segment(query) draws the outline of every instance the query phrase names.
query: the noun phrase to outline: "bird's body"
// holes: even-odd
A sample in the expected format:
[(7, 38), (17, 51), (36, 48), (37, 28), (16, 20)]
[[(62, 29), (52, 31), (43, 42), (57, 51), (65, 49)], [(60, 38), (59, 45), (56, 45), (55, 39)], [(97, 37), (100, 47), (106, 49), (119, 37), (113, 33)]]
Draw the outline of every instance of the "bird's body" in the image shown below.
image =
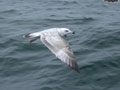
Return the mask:
[(66, 28), (54, 28), (50, 29), (47, 29), (42, 31), (29, 34), (24, 35), (24, 37), (31, 38), (33, 39), (29, 41), (32, 42), (40, 38), (40, 39), (45, 46), (48, 47), (49, 50), (54, 54), (55, 54), (55, 56), (68, 65), (78, 72), (79, 72), (79, 69), (77, 64), (73, 53), (69, 45), (62, 37), (62, 36), (66, 36), (68, 34), (73, 34), (75, 33), (70, 30)]

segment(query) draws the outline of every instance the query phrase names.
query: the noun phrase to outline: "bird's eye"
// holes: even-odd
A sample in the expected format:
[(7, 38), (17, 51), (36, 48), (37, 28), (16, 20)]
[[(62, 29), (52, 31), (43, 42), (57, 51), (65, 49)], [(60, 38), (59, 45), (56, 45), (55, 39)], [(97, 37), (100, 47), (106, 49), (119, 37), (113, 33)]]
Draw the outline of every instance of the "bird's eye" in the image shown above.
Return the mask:
[(68, 30), (65, 30), (65, 32), (68, 32)]

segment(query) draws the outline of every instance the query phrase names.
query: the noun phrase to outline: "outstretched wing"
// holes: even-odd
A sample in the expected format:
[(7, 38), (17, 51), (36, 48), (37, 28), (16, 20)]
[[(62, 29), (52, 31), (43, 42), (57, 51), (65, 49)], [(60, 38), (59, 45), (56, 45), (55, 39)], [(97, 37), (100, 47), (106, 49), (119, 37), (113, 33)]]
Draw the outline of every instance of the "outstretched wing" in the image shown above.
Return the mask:
[(45, 44), (45, 46), (49, 48), (49, 50), (53, 51), (51, 52), (55, 54), (57, 58), (58, 58), (65, 63), (78, 72), (79, 72), (79, 69), (77, 64), (73, 53), (69, 46), (69, 44), (58, 34), (53, 34), (55, 35), (51, 34), (53, 35), (41, 35), (41, 42), (42, 40), (43, 44)]

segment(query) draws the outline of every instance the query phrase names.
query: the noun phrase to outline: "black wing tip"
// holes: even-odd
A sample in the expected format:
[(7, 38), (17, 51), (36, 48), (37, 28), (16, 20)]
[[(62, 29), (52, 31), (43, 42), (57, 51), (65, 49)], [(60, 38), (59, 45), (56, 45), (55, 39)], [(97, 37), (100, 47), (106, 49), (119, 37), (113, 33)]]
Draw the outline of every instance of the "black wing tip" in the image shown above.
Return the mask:
[(76, 71), (79, 73), (80, 73), (80, 71), (77, 63), (76, 62), (75, 60), (72, 64), (73, 65), (69, 67), (71, 67)]
[(79, 66), (73, 67), (69, 65), (68, 66), (70, 67), (75, 71), (79, 73), (80, 73), (80, 69), (77, 67)]
[(74, 67), (76, 68), (71, 68), (73, 69), (77, 72), (80, 73), (80, 71), (78, 67)]
[(68, 65), (70, 67), (77, 72), (80, 73), (80, 70), (76, 62), (74, 66)]
[(77, 72), (80, 73), (80, 70), (76, 62), (77, 61), (72, 60), (74, 61), (71, 61), (71, 64), (66, 62), (65, 61), (66, 64)]

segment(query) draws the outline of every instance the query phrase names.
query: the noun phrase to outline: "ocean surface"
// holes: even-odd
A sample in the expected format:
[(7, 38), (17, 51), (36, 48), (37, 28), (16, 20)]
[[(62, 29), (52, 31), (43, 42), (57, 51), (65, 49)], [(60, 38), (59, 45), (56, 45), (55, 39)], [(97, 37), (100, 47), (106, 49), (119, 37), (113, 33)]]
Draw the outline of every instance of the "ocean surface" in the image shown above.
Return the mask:
[[(0, 90), (120, 90), (120, 2), (111, 3), (105, 2), (102, 0), (0, 0)], [(55, 27), (63, 27), (68, 28), (77, 33), (74, 35), (70, 35), (64, 39), (68, 41), (75, 55), (78, 64), (80, 69), (80, 73), (76, 72), (58, 59), (44, 46), (40, 40), (33, 43), (29, 43), (28, 40), (21, 37), (25, 34), (39, 31), (50, 28), (54, 28)]]

